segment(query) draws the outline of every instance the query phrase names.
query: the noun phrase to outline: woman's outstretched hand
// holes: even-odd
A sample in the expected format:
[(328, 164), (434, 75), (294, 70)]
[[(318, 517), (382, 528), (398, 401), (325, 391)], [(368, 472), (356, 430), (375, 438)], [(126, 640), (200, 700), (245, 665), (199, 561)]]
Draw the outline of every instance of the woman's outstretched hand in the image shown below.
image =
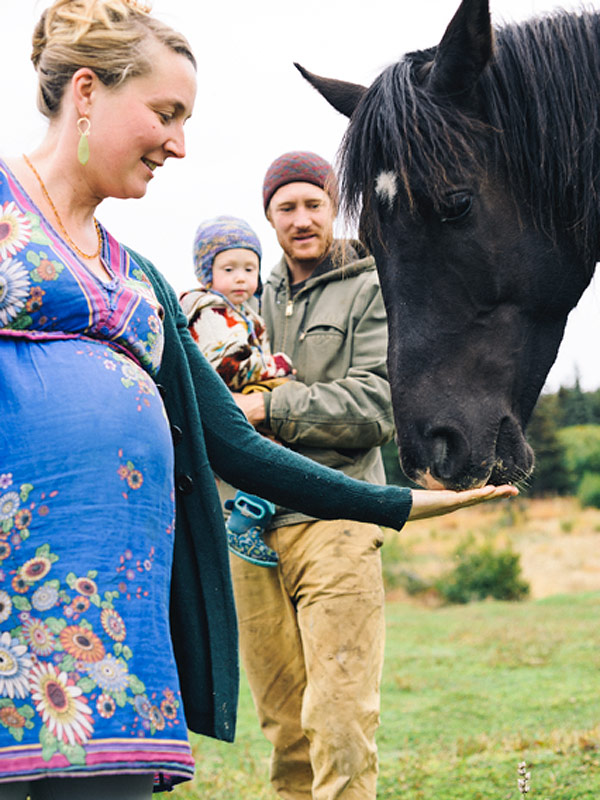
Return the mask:
[(489, 485), (479, 488), (461, 491), (443, 490), (412, 490), (412, 507), (408, 519), (413, 520), (442, 515), (466, 507), (494, 499), (506, 498), (518, 495), (518, 489), (514, 486), (510, 485), (494, 486)]

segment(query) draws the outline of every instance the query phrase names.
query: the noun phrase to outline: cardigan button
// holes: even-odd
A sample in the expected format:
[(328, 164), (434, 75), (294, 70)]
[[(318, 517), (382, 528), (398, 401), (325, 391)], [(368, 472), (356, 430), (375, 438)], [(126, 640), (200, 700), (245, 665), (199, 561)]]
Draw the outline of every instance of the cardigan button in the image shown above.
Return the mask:
[(176, 425), (171, 425), (171, 432), (172, 440), (175, 447), (182, 441), (183, 437), (183, 432), (180, 427)]
[(157, 388), (162, 399), (164, 400), (166, 393), (166, 388), (161, 384), (156, 384), (156, 388)]
[(194, 482), (190, 475), (184, 474), (180, 474), (177, 478), (177, 488), (179, 492), (185, 495), (189, 495), (193, 491), (194, 487)]

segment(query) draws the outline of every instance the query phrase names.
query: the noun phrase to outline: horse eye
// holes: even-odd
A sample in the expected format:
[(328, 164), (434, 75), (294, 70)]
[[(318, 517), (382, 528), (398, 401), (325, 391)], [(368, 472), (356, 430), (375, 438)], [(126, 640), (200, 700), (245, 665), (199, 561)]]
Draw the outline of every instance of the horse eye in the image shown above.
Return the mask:
[(473, 203), (473, 197), (471, 193), (467, 191), (457, 191), (446, 196), (444, 203), (440, 210), (440, 216), (441, 222), (456, 222), (466, 217), (471, 210)]

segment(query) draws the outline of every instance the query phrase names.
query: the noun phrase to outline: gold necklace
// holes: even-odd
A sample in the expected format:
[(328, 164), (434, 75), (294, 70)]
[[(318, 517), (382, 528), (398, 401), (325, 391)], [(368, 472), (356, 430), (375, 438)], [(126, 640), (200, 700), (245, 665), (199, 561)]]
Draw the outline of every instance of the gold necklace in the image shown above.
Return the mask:
[(52, 200), (41, 177), (27, 156), (23, 154), (24, 160), (39, 182), (41, 189), (45, 198), (52, 209), (59, 227), (64, 237), (77, 254), (83, 258), (89, 260), (98, 258), (101, 252), (102, 246), (102, 236), (99, 224), (94, 216), (94, 224), (98, 241), (98, 246), (96, 250), (93, 254), (87, 254), (80, 249), (70, 237)]

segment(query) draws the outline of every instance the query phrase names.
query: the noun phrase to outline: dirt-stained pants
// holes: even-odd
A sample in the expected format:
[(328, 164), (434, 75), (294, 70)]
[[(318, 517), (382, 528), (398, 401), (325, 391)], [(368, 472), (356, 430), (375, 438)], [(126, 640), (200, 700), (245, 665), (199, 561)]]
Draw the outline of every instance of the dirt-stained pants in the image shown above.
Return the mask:
[(231, 559), (240, 631), (240, 645), (242, 658), (263, 731), (272, 744), (271, 783), (284, 800), (375, 800), (378, 767), (375, 734), (379, 721), (380, 685), (384, 646), (384, 601), (380, 554), (383, 537), (378, 526), (340, 520), (311, 522), (276, 529), (265, 536), (265, 541), (279, 553), (278, 568), (258, 567), (232, 555)]

